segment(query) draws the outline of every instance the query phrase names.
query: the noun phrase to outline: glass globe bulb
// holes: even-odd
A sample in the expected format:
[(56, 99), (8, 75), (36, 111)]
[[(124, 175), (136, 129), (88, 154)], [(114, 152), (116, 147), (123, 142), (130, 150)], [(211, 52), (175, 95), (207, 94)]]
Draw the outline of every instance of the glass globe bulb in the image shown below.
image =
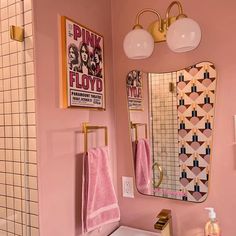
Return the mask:
[(172, 23), (168, 29), (166, 38), (168, 46), (172, 51), (177, 52), (186, 52), (194, 49), (199, 45), (201, 38), (201, 31), (200, 27), (197, 22), (191, 19), (187, 18), (181, 18)]
[(154, 42), (153, 38), (150, 33), (143, 29), (134, 29), (127, 34), (124, 39), (123, 46), (126, 56), (131, 59), (143, 59), (148, 57), (151, 56), (152, 53), (154, 48)]

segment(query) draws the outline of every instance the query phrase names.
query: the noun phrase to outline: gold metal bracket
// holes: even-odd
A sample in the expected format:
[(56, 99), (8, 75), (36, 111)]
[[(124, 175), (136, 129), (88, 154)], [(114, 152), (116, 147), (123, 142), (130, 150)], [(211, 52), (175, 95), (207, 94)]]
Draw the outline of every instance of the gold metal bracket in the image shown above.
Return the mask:
[(175, 20), (176, 22), (176, 17), (171, 17), (167, 20), (168, 19), (161, 19), (162, 31), (159, 30), (160, 26), (160, 22), (161, 21), (157, 20), (151, 23), (148, 27), (148, 32), (153, 36), (154, 40), (154, 42), (159, 43), (157, 42), (162, 42), (166, 41), (167, 27), (167, 22), (171, 22), (168, 24), (172, 24)]
[(138, 126), (144, 126), (145, 128), (145, 137), (147, 140), (147, 124), (145, 123), (136, 123), (130, 122), (131, 128), (131, 129), (135, 129), (135, 141), (138, 141)]
[(108, 143), (108, 134), (107, 127), (105, 126), (94, 126), (88, 125), (88, 122), (84, 122), (83, 124), (82, 122), (82, 131), (84, 134), (84, 151), (87, 152), (88, 150), (88, 135), (89, 131), (94, 130), (100, 129), (104, 129), (105, 133), (105, 144), (107, 147)]
[(23, 42), (24, 40), (24, 29), (20, 27), (12, 25), (11, 27), (10, 25), (10, 37), (11, 39), (16, 41)]

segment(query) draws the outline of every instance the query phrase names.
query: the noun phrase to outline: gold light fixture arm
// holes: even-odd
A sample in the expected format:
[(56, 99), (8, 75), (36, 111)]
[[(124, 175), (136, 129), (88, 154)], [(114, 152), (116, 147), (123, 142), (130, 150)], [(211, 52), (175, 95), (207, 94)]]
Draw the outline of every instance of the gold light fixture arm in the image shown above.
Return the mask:
[(161, 184), (163, 179), (163, 170), (161, 166), (156, 162), (155, 162), (152, 167), (153, 171), (155, 168), (156, 167), (157, 167), (160, 173), (160, 177), (158, 183), (157, 183), (154, 181), (153, 185), (154, 183), (154, 188), (158, 188)]
[(135, 23), (135, 27), (134, 25), (133, 29), (140, 29), (144, 28), (140, 25), (140, 20), (139, 22), (140, 16), (144, 13), (149, 12), (154, 13), (158, 18), (159, 23), (160, 21), (159, 27), (159, 31), (162, 32), (163, 30), (162, 23), (161, 25), (162, 20), (160, 14), (155, 10), (150, 8), (146, 8), (144, 9), (143, 9), (137, 13)]
[(169, 27), (171, 23), (170, 21), (170, 17), (169, 15), (171, 10), (174, 5), (177, 5), (179, 14), (177, 15), (176, 19), (179, 19), (181, 17), (186, 17), (188, 16), (183, 13), (183, 8), (180, 2), (178, 1), (173, 1), (168, 7), (166, 11), (166, 29), (168, 29), (168, 27)]

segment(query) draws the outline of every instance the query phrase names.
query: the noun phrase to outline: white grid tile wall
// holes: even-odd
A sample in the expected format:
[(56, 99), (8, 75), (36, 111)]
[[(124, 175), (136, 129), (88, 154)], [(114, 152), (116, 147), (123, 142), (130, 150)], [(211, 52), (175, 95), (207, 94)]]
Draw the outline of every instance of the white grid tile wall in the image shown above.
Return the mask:
[[(36, 143), (35, 103), (34, 70), (32, 20), (32, 4), (31, 0), (0, 0), (0, 236), (10, 235), (29, 236), (35, 236), (39, 235), (38, 224), (38, 197), (37, 174)], [(25, 33), (25, 40), (23, 43), (14, 41), (10, 39), (9, 27), (12, 25), (24, 27)]]
[[(157, 196), (169, 197), (174, 198), (180, 198), (178, 194), (175, 194), (175, 191), (178, 192), (180, 188), (179, 177), (179, 169), (178, 146), (178, 133), (177, 110), (176, 85), (176, 73), (165, 73), (163, 74), (149, 74), (149, 91), (151, 91), (149, 95), (149, 102), (150, 106), (149, 108), (151, 120), (152, 128), (150, 131), (152, 143), (152, 149), (153, 163), (156, 162), (162, 167), (163, 171), (163, 180), (158, 190), (154, 190), (154, 194)], [(155, 169), (153, 174), (154, 182), (157, 184), (160, 176), (159, 170)], [(172, 86), (173, 91), (169, 91)]]

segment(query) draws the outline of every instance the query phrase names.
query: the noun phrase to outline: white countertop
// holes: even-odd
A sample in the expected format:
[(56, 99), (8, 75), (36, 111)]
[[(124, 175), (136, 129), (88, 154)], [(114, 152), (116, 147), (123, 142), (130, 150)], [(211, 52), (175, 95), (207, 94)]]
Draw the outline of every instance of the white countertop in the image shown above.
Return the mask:
[(117, 230), (110, 235), (111, 236), (160, 236), (160, 234), (158, 233), (156, 233), (148, 231), (138, 229), (125, 226), (120, 226)]

